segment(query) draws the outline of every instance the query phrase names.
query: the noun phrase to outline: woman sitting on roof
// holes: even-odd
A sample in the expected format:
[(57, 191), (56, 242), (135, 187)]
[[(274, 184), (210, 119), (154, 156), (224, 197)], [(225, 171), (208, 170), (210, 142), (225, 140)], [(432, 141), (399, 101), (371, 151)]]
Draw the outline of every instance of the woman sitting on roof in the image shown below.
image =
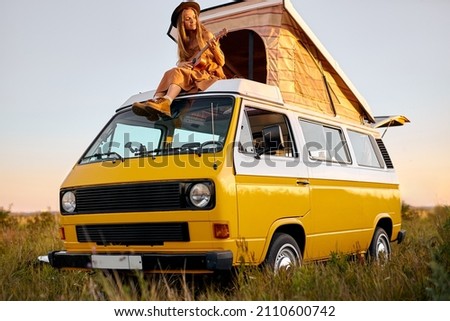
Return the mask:
[[(145, 116), (150, 116), (150, 119), (158, 119), (158, 114), (171, 116), (170, 106), (172, 102), (178, 95), (181, 91), (190, 92), (194, 92), (200, 90), (205, 90), (217, 80), (226, 78), (222, 68), (225, 63), (224, 55), (220, 48), (219, 43), (212, 33), (207, 30), (199, 20), (200, 6), (195, 2), (182, 2), (174, 11), (171, 17), (171, 22), (172, 26), (177, 28), (178, 32), (178, 55), (179, 59), (176, 67), (169, 70), (165, 73), (159, 85), (153, 98), (143, 103), (139, 102), (134, 103), (132, 108), (135, 114)], [(201, 61), (198, 65), (193, 63), (193, 57), (203, 48), (209, 44), (209, 48), (201, 55)]]

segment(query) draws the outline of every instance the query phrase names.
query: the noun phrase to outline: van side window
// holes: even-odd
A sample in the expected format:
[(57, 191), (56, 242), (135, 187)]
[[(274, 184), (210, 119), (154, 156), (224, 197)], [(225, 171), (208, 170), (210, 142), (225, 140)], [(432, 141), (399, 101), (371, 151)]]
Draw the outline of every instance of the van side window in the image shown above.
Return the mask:
[(341, 129), (327, 126), (323, 124), (308, 121), (300, 119), (300, 123), (306, 143), (306, 146), (308, 154), (311, 159), (343, 163), (351, 163), (347, 144), (345, 140)]
[(356, 161), (358, 165), (363, 166), (380, 168), (382, 167), (379, 158), (378, 158), (374, 148), (374, 144), (373, 140), (369, 135), (349, 130), (349, 137), (356, 157)]
[(246, 107), (241, 127), (241, 132), (239, 140), (239, 151), (243, 153), (256, 153), (259, 155), (269, 155), (289, 157), (295, 157), (295, 153), (293, 147), (293, 142), (286, 116), (283, 114), (265, 110), (250, 107)]

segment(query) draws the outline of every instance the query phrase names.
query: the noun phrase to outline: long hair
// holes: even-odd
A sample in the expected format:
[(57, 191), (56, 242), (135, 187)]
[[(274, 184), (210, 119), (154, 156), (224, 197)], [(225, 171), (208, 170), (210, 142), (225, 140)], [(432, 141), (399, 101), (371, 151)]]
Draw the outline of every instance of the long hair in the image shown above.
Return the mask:
[[(177, 25), (178, 35), (178, 55), (179, 61), (187, 61), (192, 55), (192, 53), (189, 53), (187, 46), (191, 39), (188, 36), (184, 27), (183, 18), (182, 19), (183, 14), (181, 12), (178, 17)], [(195, 36), (198, 44), (201, 49), (206, 45), (206, 41), (204, 39), (203, 35), (206, 31), (206, 29), (200, 21), (196, 11), (193, 10), (195, 14), (197, 25), (195, 32)]]

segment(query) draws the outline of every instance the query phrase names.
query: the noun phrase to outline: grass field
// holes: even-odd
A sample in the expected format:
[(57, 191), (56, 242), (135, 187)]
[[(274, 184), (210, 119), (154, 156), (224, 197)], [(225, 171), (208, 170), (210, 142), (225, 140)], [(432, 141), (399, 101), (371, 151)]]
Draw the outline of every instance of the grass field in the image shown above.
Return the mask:
[(450, 206), (437, 206), (432, 209), (417, 209), (403, 204), (403, 226), (407, 231), (406, 240), (400, 244), (393, 244), (393, 258), (384, 267), (361, 259), (353, 259), (334, 253), (330, 262), (305, 265), (293, 271), (276, 275), (258, 268), (240, 268), (232, 275), (211, 276), (167, 275), (147, 275), (139, 274), (128, 276), (95, 272), (65, 271), (54, 269), (37, 261), (38, 256), (64, 247), (58, 237), (58, 227), (57, 216), (47, 212), (25, 217), (14, 215), (0, 207), (0, 301), (58, 300), (74, 301), (85, 300), (220, 300), (253, 300), (269, 300), (273, 301), (288, 300), (387, 300), (391, 301), (406, 300), (422, 301), (429, 300), (450, 300)]

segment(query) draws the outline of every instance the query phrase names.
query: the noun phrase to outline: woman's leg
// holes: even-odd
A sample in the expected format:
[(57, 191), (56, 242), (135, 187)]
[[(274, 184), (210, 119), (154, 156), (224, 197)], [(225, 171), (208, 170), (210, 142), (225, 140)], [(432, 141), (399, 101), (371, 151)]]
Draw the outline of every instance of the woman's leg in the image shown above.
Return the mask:
[(144, 103), (137, 103), (133, 104), (134, 110), (136, 110), (135, 113), (143, 111), (142, 109), (148, 113), (151, 114), (153, 110), (162, 113), (166, 115), (171, 116), (171, 111), (170, 106), (172, 102), (178, 95), (181, 92), (182, 88), (175, 84), (171, 84), (168, 89), (166, 93), (160, 92), (155, 93), (154, 98)]
[(175, 84), (171, 84), (168, 89), (166, 95), (168, 97), (172, 100), (174, 100), (180, 93), (182, 89), (181, 87)]

